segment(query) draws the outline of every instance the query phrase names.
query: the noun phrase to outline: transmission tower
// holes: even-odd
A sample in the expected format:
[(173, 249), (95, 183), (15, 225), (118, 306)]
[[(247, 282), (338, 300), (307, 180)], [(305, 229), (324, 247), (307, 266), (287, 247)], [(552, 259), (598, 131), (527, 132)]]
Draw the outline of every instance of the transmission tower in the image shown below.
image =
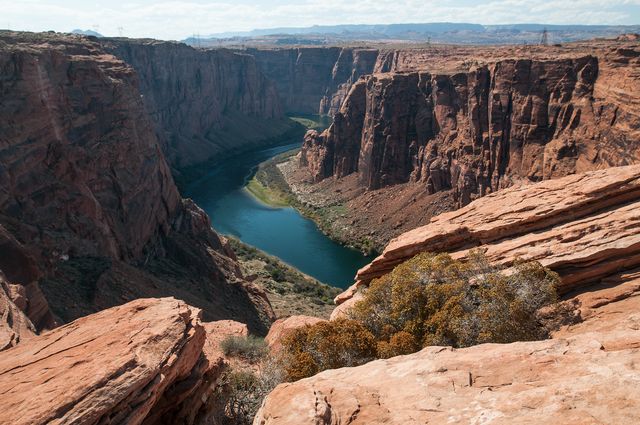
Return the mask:
[(545, 30), (543, 30), (540, 42), (540, 45), (545, 46), (549, 45), (548, 44), (548, 32), (546, 28), (543, 29)]
[(119, 37), (123, 37), (124, 32), (124, 28), (121, 26), (120, 25), (117, 29), (119, 34)]

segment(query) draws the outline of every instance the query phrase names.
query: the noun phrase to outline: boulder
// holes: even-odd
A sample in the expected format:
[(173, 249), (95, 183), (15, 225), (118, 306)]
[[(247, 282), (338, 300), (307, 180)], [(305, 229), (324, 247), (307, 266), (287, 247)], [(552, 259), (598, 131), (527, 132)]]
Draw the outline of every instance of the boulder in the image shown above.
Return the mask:
[(172, 298), (138, 300), (85, 317), (24, 342), (0, 354), (0, 424), (79, 424), (120, 423), (135, 424), (178, 423), (191, 424), (205, 416), (209, 397), (224, 366), (222, 355), (206, 343), (207, 332), (216, 332), (225, 326), (210, 324), (203, 326), (199, 321), (200, 310)]

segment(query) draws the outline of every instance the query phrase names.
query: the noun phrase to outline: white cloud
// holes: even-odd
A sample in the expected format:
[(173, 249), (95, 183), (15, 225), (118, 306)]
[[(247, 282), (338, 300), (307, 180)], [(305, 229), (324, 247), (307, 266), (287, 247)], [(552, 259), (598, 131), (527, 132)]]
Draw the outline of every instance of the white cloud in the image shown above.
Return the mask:
[(206, 34), (218, 32), (289, 26), (329, 25), (334, 24), (424, 22), (445, 21), (490, 24), (534, 22), (553, 24), (640, 24), (640, 0), (540, 0), (535, 2), (527, 0), (487, 0), (483, 1), (423, 0), (301, 0), (297, 1), (271, 0), (262, 1), (236, 0), (209, 1), (205, 0), (135, 0), (126, 2), (73, 0), (47, 1), (23, 0), (18, 1), (0, 0), (0, 27), (9, 26), (13, 29), (40, 31), (46, 30), (67, 31), (76, 28), (90, 29), (95, 26), (106, 35), (118, 35), (118, 27), (123, 27), (125, 35), (136, 37), (151, 37), (167, 39), (181, 39), (195, 33)]

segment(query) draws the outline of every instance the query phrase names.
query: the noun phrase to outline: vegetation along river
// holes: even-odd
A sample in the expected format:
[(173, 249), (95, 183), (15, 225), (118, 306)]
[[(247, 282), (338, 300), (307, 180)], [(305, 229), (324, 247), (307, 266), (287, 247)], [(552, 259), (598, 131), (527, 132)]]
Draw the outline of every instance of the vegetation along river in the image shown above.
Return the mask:
[(324, 283), (343, 288), (352, 284), (356, 271), (371, 260), (358, 251), (341, 245), (328, 238), (317, 228), (314, 222), (304, 217), (292, 207), (275, 208), (264, 204), (253, 197), (244, 187), (253, 176), (259, 164), (281, 153), (298, 147), (298, 144), (276, 147), (236, 156), (214, 167), (207, 175), (186, 187), (186, 196), (191, 198), (208, 213), (216, 230), (223, 234), (233, 236), (272, 255), (276, 256), (292, 266)]

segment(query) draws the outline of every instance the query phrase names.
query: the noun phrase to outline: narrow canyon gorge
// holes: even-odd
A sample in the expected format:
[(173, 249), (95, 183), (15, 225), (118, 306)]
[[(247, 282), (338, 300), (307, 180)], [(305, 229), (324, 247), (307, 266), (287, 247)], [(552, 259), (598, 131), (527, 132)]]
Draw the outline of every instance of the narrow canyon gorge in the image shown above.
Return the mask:
[[(540, 322), (550, 323), (549, 339), (461, 347), (427, 346), (408, 354), (320, 372), (307, 378), (270, 386), (257, 403), (254, 424), (538, 423), (635, 424), (640, 416), (640, 296), (640, 38), (636, 35), (544, 46), (412, 46), (194, 48), (179, 42), (48, 33), (0, 32), (0, 424), (223, 424), (230, 405), (220, 405), (234, 369), (265, 373), (265, 368), (233, 357), (222, 341), (264, 337), (274, 359), (297, 330), (350, 319), (373, 284), (421, 253), (446, 253), (463, 263), (479, 251), (507, 275), (523, 261), (536, 261), (557, 276), (558, 305), (540, 312)], [(246, 267), (263, 261), (274, 283), (295, 272), (275, 268), (276, 261), (215, 230), (207, 213), (185, 194), (185, 188), (230, 158), (295, 143), (300, 151), (274, 159), (271, 176), (287, 188), (288, 203), (316, 221), (329, 238), (377, 254), (340, 293), (296, 273), (311, 298), (336, 298), (324, 317), (275, 314), (291, 303), (281, 289), (277, 308), (259, 275)], [(328, 128), (306, 129), (299, 117), (329, 116)]]

